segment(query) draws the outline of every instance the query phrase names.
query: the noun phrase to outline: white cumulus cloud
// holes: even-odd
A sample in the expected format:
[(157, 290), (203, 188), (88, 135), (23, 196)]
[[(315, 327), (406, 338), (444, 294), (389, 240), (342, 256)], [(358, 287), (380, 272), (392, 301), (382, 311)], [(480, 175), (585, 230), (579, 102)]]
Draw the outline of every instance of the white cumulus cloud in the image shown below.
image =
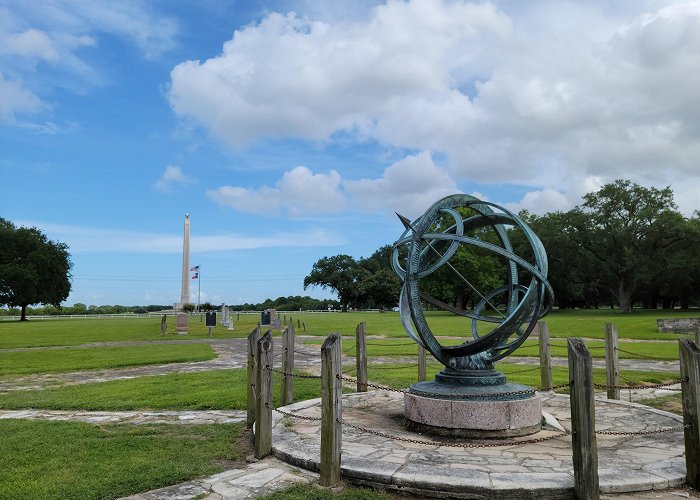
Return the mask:
[(700, 190), (700, 98), (700, 0), (616, 3), (536, 0), (524, 6), (517, 2), (470, 3), (465, 1), (411, 0), (403, 2), (391, 1), (373, 8), (366, 17), (331, 15), (320, 21), (291, 13), (271, 13), (258, 22), (237, 30), (218, 56), (203, 61), (185, 61), (172, 69), (169, 102), (178, 116), (197, 122), (225, 143), (241, 148), (262, 139), (291, 138), (328, 142), (340, 131), (360, 142), (370, 138), (388, 146), (437, 153), (446, 156), (452, 178), (487, 183), (512, 183), (532, 187), (542, 203), (546, 195), (555, 206), (554, 190), (574, 199), (570, 179), (601, 178), (605, 183), (622, 176), (647, 185), (681, 185), (691, 183)]
[(421, 213), (437, 200), (460, 191), (447, 172), (435, 165), (429, 152), (423, 152), (414, 156), (409, 156), (389, 166), (380, 178), (355, 180), (346, 180), (343, 184), (344, 189), (353, 199), (355, 208), (367, 210), (382, 210), (397, 211), (404, 215), (413, 217)]
[(5, 79), (2, 73), (0, 73), (0, 123), (6, 123), (11, 124), (16, 122), (18, 115), (29, 113), (35, 113), (42, 109), (44, 104), (40, 98), (32, 92), (25, 88), (20, 81)]
[(189, 185), (195, 183), (194, 179), (184, 174), (180, 166), (172, 165), (168, 165), (159, 179), (154, 183), (153, 187), (157, 190), (165, 192), (170, 192), (176, 187)]
[(136, 45), (144, 58), (154, 59), (174, 47), (178, 26), (172, 17), (160, 15), (139, 0), (127, 0), (116, 2), (103, 2), (92, 0), (56, 0), (49, 2), (16, 2), (9, 0), (0, 0), (0, 103), (0, 123), (31, 128), (40, 132), (51, 132), (57, 125), (26, 122), (28, 116), (50, 108), (50, 94), (59, 87), (79, 94), (91, 86), (105, 82), (104, 78), (92, 65), (90, 58), (96, 52), (85, 52), (85, 48), (98, 48), (106, 35), (122, 38)]
[(264, 214), (284, 213), (293, 217), (307, 215), (331, 213), (341, 211), (344, 207), (345, 200), (340, 188), (341, 178), (337, 171), (333, 170), (326, 174), (315, 174), (305, 166), (298, 166), (290, 171), (285, 172), (280, 180), (273, 186), (264, 186), (257, 188), (248, 188), (236, 186), (224, 186), (207, 192), (209, 197), (220, 204), (230, 206), (241, 212)]
[(399, 211), (411, 216), (418, 215), (437, 199), (459, 191), (455, 183), (445, 170), (435, 165), (429, 152), (422, 152), (415, 155), (409, 155), (386, 168), (381, 177), (355, 180), (341, 178), (340, 174), (333, 170), (326, 174), (313, 172), (305, 166), (299, 166), (284, 173), (274, 186), (246, 187), (228, 185), (207, 192), (210, 198), (220, 204), (232, 207), (238, 211), (266, 215), (285, 214), (294, 217), (331, 214), (341, 211), (363, 212), (372, 211)]

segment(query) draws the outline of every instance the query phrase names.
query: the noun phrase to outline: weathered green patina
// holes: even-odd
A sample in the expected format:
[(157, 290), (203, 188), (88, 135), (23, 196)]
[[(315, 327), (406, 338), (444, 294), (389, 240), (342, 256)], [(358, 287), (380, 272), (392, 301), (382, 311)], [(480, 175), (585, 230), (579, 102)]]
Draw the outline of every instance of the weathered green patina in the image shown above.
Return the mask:
[[(506, 377), (494, 369), (493, 363), (511, 353), (523, 343), (534, 329), (538, 320), (548, 312), (553, 298), (553, 291), (547, 280), (547, 256), (541, 241), (521, 219), (503, 207), (463, 194), (456, 194), (437, 201), (420, 217), (412, 222), (399, 215), (406, 229), (393, 247), (392, 266), (403, 281), (400, 303), (401, 320), (408, 335), (427, 350), (447, 368), (436, 375), (436, 382), (450, 386), (500, 385), (506, 383)], [(449, 262), (461, 245), (471, 245), (497, 254), (504, 263), (505, 285), (484, 293), (476, 289), (463, 274)], [(471, 310), (456, 308), (421, 291), (419, 282), (445, 265), (475, 291), (480, 300)], [(442, 346), (428, 325), (423, 308), (424, 302), (470, 319), (472, 338), (457, 346)], [(520, 231), (532, 249), (532, 262), (515, 254), (509, 236), (508, 228)], [(501, 246), (480, 239), (478, 232), (490, 227), (495, 233)], [(483, 335), (478, 332), (479, 321), (496, 325), (492, 330)], [(530, 275), (528, 286), (519, 283), (519, 273)]]

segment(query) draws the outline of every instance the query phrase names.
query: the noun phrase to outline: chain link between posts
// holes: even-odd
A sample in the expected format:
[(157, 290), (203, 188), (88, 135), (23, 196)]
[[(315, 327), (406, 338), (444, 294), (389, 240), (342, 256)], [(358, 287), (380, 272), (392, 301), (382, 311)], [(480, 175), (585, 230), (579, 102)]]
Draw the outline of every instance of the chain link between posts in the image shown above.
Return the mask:
[[(682, 390), (669, 387), (689, 380), (687, 376), (683, 379), (680, 379), (665, 383), (642, 385), (617, 385), (593, 384), (596, 389), (647, 389), (666, 388), (667, 390), (678, 391)], [(529, 394), (533, 394), (538, 391), (552, 391), (571, 386), (571, 382), (555, 385), (549, 388), (534, 388), (517, 391), (510, 391), (497, 394), (473, 394), (468, 397), (481, 398), (486, 398)], [(316, 375), (305, 375), (292, 373), (270, 367), (266, 364), (266, 369), (285, 376), (310, 379), (320, 379), (323, 377)], [(376, 389), (405, 394), (413, 394), (409, 390), (401, 389), (395, 389), (390, 387), (367, 382), (365, 385)], [(436, 393), (421, 393), (421, 395), (437, 397), (442, 399), (449, 398), (461, 398), (465, 396), (461, 395), (448, 395)], [(355, 384), (359, 381), (356, 379), (339, 375), (335, 376), (341, 380)], [(419, 365), (410, 365), (402, 368), (407, 368), (416, 367)], [(384, 367), (373, 366), (374, 369), (384, 369)], [(519, 373), (531, 370), (529, 369), (513, 373)]]
[[(486, 448), (499, 447), (523, 444), (532, 444), (571, 435), (571, 432), (567, 431), (558, 434), (531, 439), (493, 443), (455, 443), (436, 441), (425, 441), (391, 435), (363, 427), (341, 420), (339, 423), (357, 430), (381, 437), (404, 442), (434, 446), (441, 446), (459, 448)], [(692, 426), (690, 424), (680, 426), (642, 431), (596, 431), (597, 435), (620, 436), (628, 436), (649, 435), (681, 431)], [(600, 384), (593, 384), (599, 388), (646, 388), (665, 387), (690, 380), (686, 377), (685, 379), (673, 382), (648, 386), (608, 386)], [(265, 406), (285, 416), (310, 421), (321, 421), (321, 417), (313, 417), (300, 415), (270, 407), (266, 402)], [(292, 377), (312, 379), (321, 379), (321, 376), (296, 374), (275, 369), (266, 364), (265, 368), (273, 372)], [(544, 389), (532, 389), (520, 391), (512, 391), (494, 395), (471, 395), (478, 397), (490, 397), (529, 394), (534, 394), (535, 391)], [(378, 389), (405, 394), (411, 394), (409, 390), (396, 389), (367, 382), (366, 386)], [(442, 398), (458, 398), (464, 396), (456, 395), (452, 396), (440, 394), (424, 393), (425, 396), (434, 396)], [(548, 390), (552, 391), (558, 389), (571, 386), (571, 382), (553, 386)], [(338, 379), (349, 382), (357, 383), (357, 379), (336, 375)], [(255, 394), (255, 385), (251, 383), (251, 388)]]
[(294, 353), (299, 354), (305, 356), (313, 357), (318, 356), (321, 354), (319, 353), (308, 353), (294, 349)]
[(678, 358), (670, 358), (650, 356), (648, 355), (637, 353), (636, 353), (618, 348), (617, 347), (618, 352), (619, 352), (645, 359), (660, 361), (678, 361)]
[(321, 379), (321, 376), (313, 375), (307, 375), (297, 374), (273, 368), (268, 365), (264, 368), (274, 373), (277, 373), (286, 376), (294, 378), (311, 379)]
[(688, 382), (689, 378), (685, 377), (684, 379), (680, 379), (669, 382), (664, 383), (643, 385), (642, 384), (634, 385), (614, 385), (598, 384), (594, 384), (595, 387), (599, 389), (645, 389), (666, 388), (669, 390), (676, 390), (678, 391), (682, 389), (669, 389), (670, 386), (676, 385), (684, 382)]
[(531, 444), (564, 437), (571, 434), (568, 432), (561, 432), (553, 435), (530, 439), (493, 442), (485, 443), (458, 443), (439, 441), (427, 441), (400, 437), (369, 429), (341, 420), (335, 420), (345, 426), (353, 428), (357, 430), (388, 439), (415, 444), (459, 448), (489, 448), (509, 446), (524, 444)]
[[(511, 391), (495, 394), (475, 394), (469, 395), (469, 398), (488, 398), (529, 394), (533, 394), (538, 390), (554, 390), (569, 386), (570, 382), (564, 384), (556, 385), (548, 389), (537, 389), (533, 388), (524, 390), (515, 391)], [(404, 389), (397, 389), (367, 382), (362, 384), (376, 389), (405, 394), (417, 394)], [(446, 399), (455, 399), (464, 398), (464, 395), (450, 395), (426, 392), (422, 392), (418, 395)], [(359, 382), (357, 380), (349, 377), (345, 377), (341, 375), (336, 375), (336, 378), (348, 382), (355, 383)]]

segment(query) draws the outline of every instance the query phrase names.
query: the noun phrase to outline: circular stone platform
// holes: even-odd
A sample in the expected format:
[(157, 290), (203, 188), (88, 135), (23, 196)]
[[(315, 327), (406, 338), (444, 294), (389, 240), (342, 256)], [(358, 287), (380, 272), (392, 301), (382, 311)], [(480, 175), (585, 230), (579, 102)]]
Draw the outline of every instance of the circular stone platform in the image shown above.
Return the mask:
[[(517, 398), (505, 396), (501, 399), (497, 398), (498, 394), (503, 393), (532, 390), (531, 388), (520, 384), (504, 384), (497, 386), (464, 386), (458, 387), (430, 382), (421, 382), (412, 385), (410, 392), (404, 393), (404, 415), (409, 420), (408, 427), (413, 431), (442, 436), (468, 438), (482, 438), (491, 439), (530, 435), (539, 431), (542, 418), (542, 406), (539, 394), (530, 392)], [(485, 398), (485, 394), (497, 396)], [(443, 393), (447, 394), (442, 399), (439, 395)]]
[[(346, 482), (373, 485), (383, 488), (448, 498), (573, 498), (573, 482), (571, 436), (564, 436), (537, 443), (511, 444), (502, 447), (470, 448), (440, 446), (439, 441), (498, 444), (498, 440), (463, 440), (447, 438), (434, 438), (408, 431), (403, 424), (403, 395), (384, 391), (343, 395), (343, 418), (346, 422), (389, 435), (429, 442), (422, 444), (399, 441), (343, 425), (342, 477)], [(641, 491), (679, 486), (685, 483), (683, 431), (637, 436), (597, 436), (601, 493)], [(319, 470), (320, 421), (299, 420), (273, 412), (273, 449), (276, 456), (290, 463), (315, 471)], [(596, 399), (596, 429), (629, 432), (681, 426), (682, 417), (633, 403)], [(569, 396), (542, 392), (543, 411), (553, 415), (565, 429), (570, 430)], [(321, 417), (320, 399), (293, 404), (280, 409), (306, 416)], [(508, 443), (561, 434), (557, 431), (544, 430), (530, 436), (501, 440)]]

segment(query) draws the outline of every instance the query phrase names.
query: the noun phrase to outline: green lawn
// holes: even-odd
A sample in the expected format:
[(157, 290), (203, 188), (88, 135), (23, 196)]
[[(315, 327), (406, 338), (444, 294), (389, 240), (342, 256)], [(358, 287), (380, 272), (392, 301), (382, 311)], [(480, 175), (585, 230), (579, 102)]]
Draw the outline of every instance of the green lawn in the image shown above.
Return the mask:
[[(144, 340), (174, 339), (179, 340), (208, 337), (208, 329), (198, 316), (190, 316), (188, 323), (188, 335), (177, 335), (175, 330), (176, 318), (171, 316), (167, 323), (167, 333), (165, 337), (160, 336), (160, 318), (120, 318), (98, 319), (56, 319), (20, 321), (0, 321), (0, 349), (27, 347), (56, 346), (68, 346), (94, 342), (114, 342)], [(258, 323), (260, 315), (240, 315), (241, 320), (236, 322), (234, 314), (234, 330), (228, 330), (219, 325), (213, 330), (213, 337), (218, 338), (245, 338)]]
[[(232, 369), (201, 372), (138, 377), (131, 379), (49, 388), (41, 390), (25, 390), (0, 393), (0, 409), (11, 409), (34, 408), (63, 410), (76, 409), (92, 411), (105, 410), (129, 410), (142, 409), (167, 410), (242, 409), (247, 409), (246, 371), (242, 369)], [(294, 397), (296, 401), (320, 397), (320, 379), (308, 379), (296, 378), (294, 382)], [(279, 404), (280, 390), (280, 375), (273, 372), (274, 395), (273, 404)]]
[(206, 344), (154, 344), (152, 345), (122, 346), (19, 351), (15, 352), (0, 352), (0, 377), (6, 376), (102, 369), (122, 367), (209, 360), (217, 357), (210, 345)]
[[(417, 381), (417, 366), (410, 364), (388, 364), (376, 366), (368, 365), (368, 379), (379, 384), (398, 389), (403, 389)], [(540, 387), (540, 377), (539, 366), (498, 362), (495, 368), (507, 376), (509, 382), (521, 383), (536, 388)], [(633, 385), (645, 383), (652, 384), (670, 382), (680, 378), (679, 373), (623, 370), (619, 374), (622, 383)], [(566, 384), (569, 379), (568, 367), (553, 366), (552, 371), (553, 385)], [(427, 380), (433, 380), (436, 373), (444, 367), (436, 363), (429, 363), (427, 369)], [(605, 369), (594, 369), (594, 381), (598, 384), (605, 384)], [(354, 377), (355, 373), (353, 366), (347, 366), (344, 371), (345, 375), (349, 377)]]
[(93, 425), (84, 423), (9, 419), (0, 421), (0, 498), (7, 500), (50, 499), (62, 500), (113, 499), (224, 471), (227, 461), (240, 459), (242, 424), (201, 425)]
[[(696, 309), (684, 311), (676, 310), (636, 310), (630, 314), (621, 314), (609, 309), (596, 310), (553, 311), (543, 319), (548, 324), (552, 337), (572, 337), (603, 338), (605, 323), (612, 322), (618, 330), (619, 338), (673, 340), (679, 338), (678, 334), (664, 334), (656, 332), (656, 318), (700, 317), (700, 310)], [(357, 324), (362, 321), (366, 322), (368, 335), (379, 335), (389, 337), (406, 337), (397, 312), (353, 312), (351, 313), (293, 313), (294, 320), (299, 319), (306, 324), (309, 335), (325, 336), (334, 332), (339, 332), (346, 336), (354, 336)], [(471, 321), (446, 312), (429, 311), (426, 316), (434, 335), (459, 336), (471, 336)]]
[[(19, 347), (76, 345), (91, 342), (139, 340), (160, 340), (160, 318), (116, 319), (31, 320), (26, 322), (10, 321), (0, 321), (0, 349)], [(592, 338), (603, 338), (605, 322), (613, 322), (618, 330), (620, 338), (673, 340), (679, 338), (678, 334), (663, 334), (656, 332), (656, 318), (700, 317), (700, 310), (683, 311), (675, 310), (638, 310), (625, 316), (609, 309), (592, 310), (553, 311), (544, 319), (550, 328), (552, 337), (565, 337), (578, 336)], [(367, 325), (367, 334), (402, 338), (406, 337), (397, 312), (310, 313), (295, 312), (285, 315), (296, 323), (298, 319), (306, 325), (307, 331), (297, 327), (297, 333), (326, 337), (329, 333), (339, 332), (346, 336), (353, 336), (358, 323), (364, 321)], [(470, 321), (445, 312), (427, 312), (428, 321), (435, 335), (457, 336), (462, 337), (470, 334)], [(235, 330), (229, 331), (219, 326), (213, 331), (216, 338), (245, 338), (256, 325), (260, 317), (255, 314), (243, 314), (237, 322), (234, 317)], [(208, 336), (208, 330), (198, 316), (190, 316), (189, 321), (189, 334), (185, 336), (175, 335), (175, 317), (168, 317), (168, 339), (203, 338)], [(277, 336), (281, 330), (274, 330)]]
[[(236, 459), (240, 446), (240, 426), (223, 425), (209, 426), (95, 426), (77, 423), (12, 420), (0, 420), (0, 499), (37, 498), (114, 498), (167, 485), (220, 471), (227, 460)], [(160, 318), (140, 319), (116, 319), (0, 321), (0, 376), (6, 377), (33, 374), (212, 359), (214, 354), (209, 344), (161, 344)], [(192, 373), (180, 373), (123, 380), (0, 393), (0, 409), (155, 410), (246, 409), (246, 373), (241, 368)], [(615, 323), (621, 339), (674, 340), (680, 336), (656, 333), (656, 318), (699, 316), (700, 311), (638, 311), (630, 315), (620, 315), (610, 310), (552, 312), (546, 319), (552, 335), (552, 355), (565, 356), (565, 337), (578, 336), (601, 340), (605, 322)], [(368, 340), (368, 356), (417, 356), (417, 348), (405, 335), (397, 313), (294, 313), (290, 316), (305, 323), (307, 331), (297, 327), (297, 335), (310, 334), (320, 338), (337, 331), (347, 336), (342, 345), (348, 356), (354, 355), (354, 333), (358, 322), (366, 321), (368, 334), (386, 338)], [(417, 363), (380, 365), (370, 359), (369, 380), (401, 390), (417, 380)], [(427, 315), (435, 334), (453, 336), (444, 343), (456, 343), (468, 335), (468, 322), (451, 314), (431, 312)], [(621, 341), (620, 349), (655, 358), (677, 359), (677, 343), (638, 343)], [(537, 387), (540, 381), (538, 366), (499, 362), (496, 368), (504, 372), (510, 381)], [(678, 373), (621, 372), (622, 383), (658, 383), (678, 379)], [(242, 315), (233, 332), (217, 327), (213, 337), (245, 338), (258, 322), (259, 315)], [(169, 318), (167, 340), (208, 337), (208, 330), (198, 317), (189, 317), (189, 336), (174, 335), (175, 318)], [(295, 378), (294, 401), (320, 397), (320, 380)], [(274, 500), (316, 498), (329, 492), (311, 487), (284, 491)], [(151, 340), (148, 345), (74, 347), (82, 343)], [(365, 490), (348, 490), (347, 499), (385, 500), (383, 494)], [(566, 383), (569, 374), (566, 367), (553, 367), (554, 384)], [(10, 347), (69, 346), (65, 349), (9, 352)], [(538, 355), (535, 338), (514, 355)], [(273, 374), (275, 406), (279, 404), (280, 374)], [(428, 368), (428, 380), (442, 367), (432, 360)], [(604, 383), (604, 370), (595, 370), (595, 382)], [(353, 362), (342, 370), (351, 378), (354, 374)], [(601, 347), (603, 342), (588, 340), (590, 348)], [(603, 349), (591, 349), (593, 356), (603, 357)], [(637, 357), (621, 352), (621, 357)]]

